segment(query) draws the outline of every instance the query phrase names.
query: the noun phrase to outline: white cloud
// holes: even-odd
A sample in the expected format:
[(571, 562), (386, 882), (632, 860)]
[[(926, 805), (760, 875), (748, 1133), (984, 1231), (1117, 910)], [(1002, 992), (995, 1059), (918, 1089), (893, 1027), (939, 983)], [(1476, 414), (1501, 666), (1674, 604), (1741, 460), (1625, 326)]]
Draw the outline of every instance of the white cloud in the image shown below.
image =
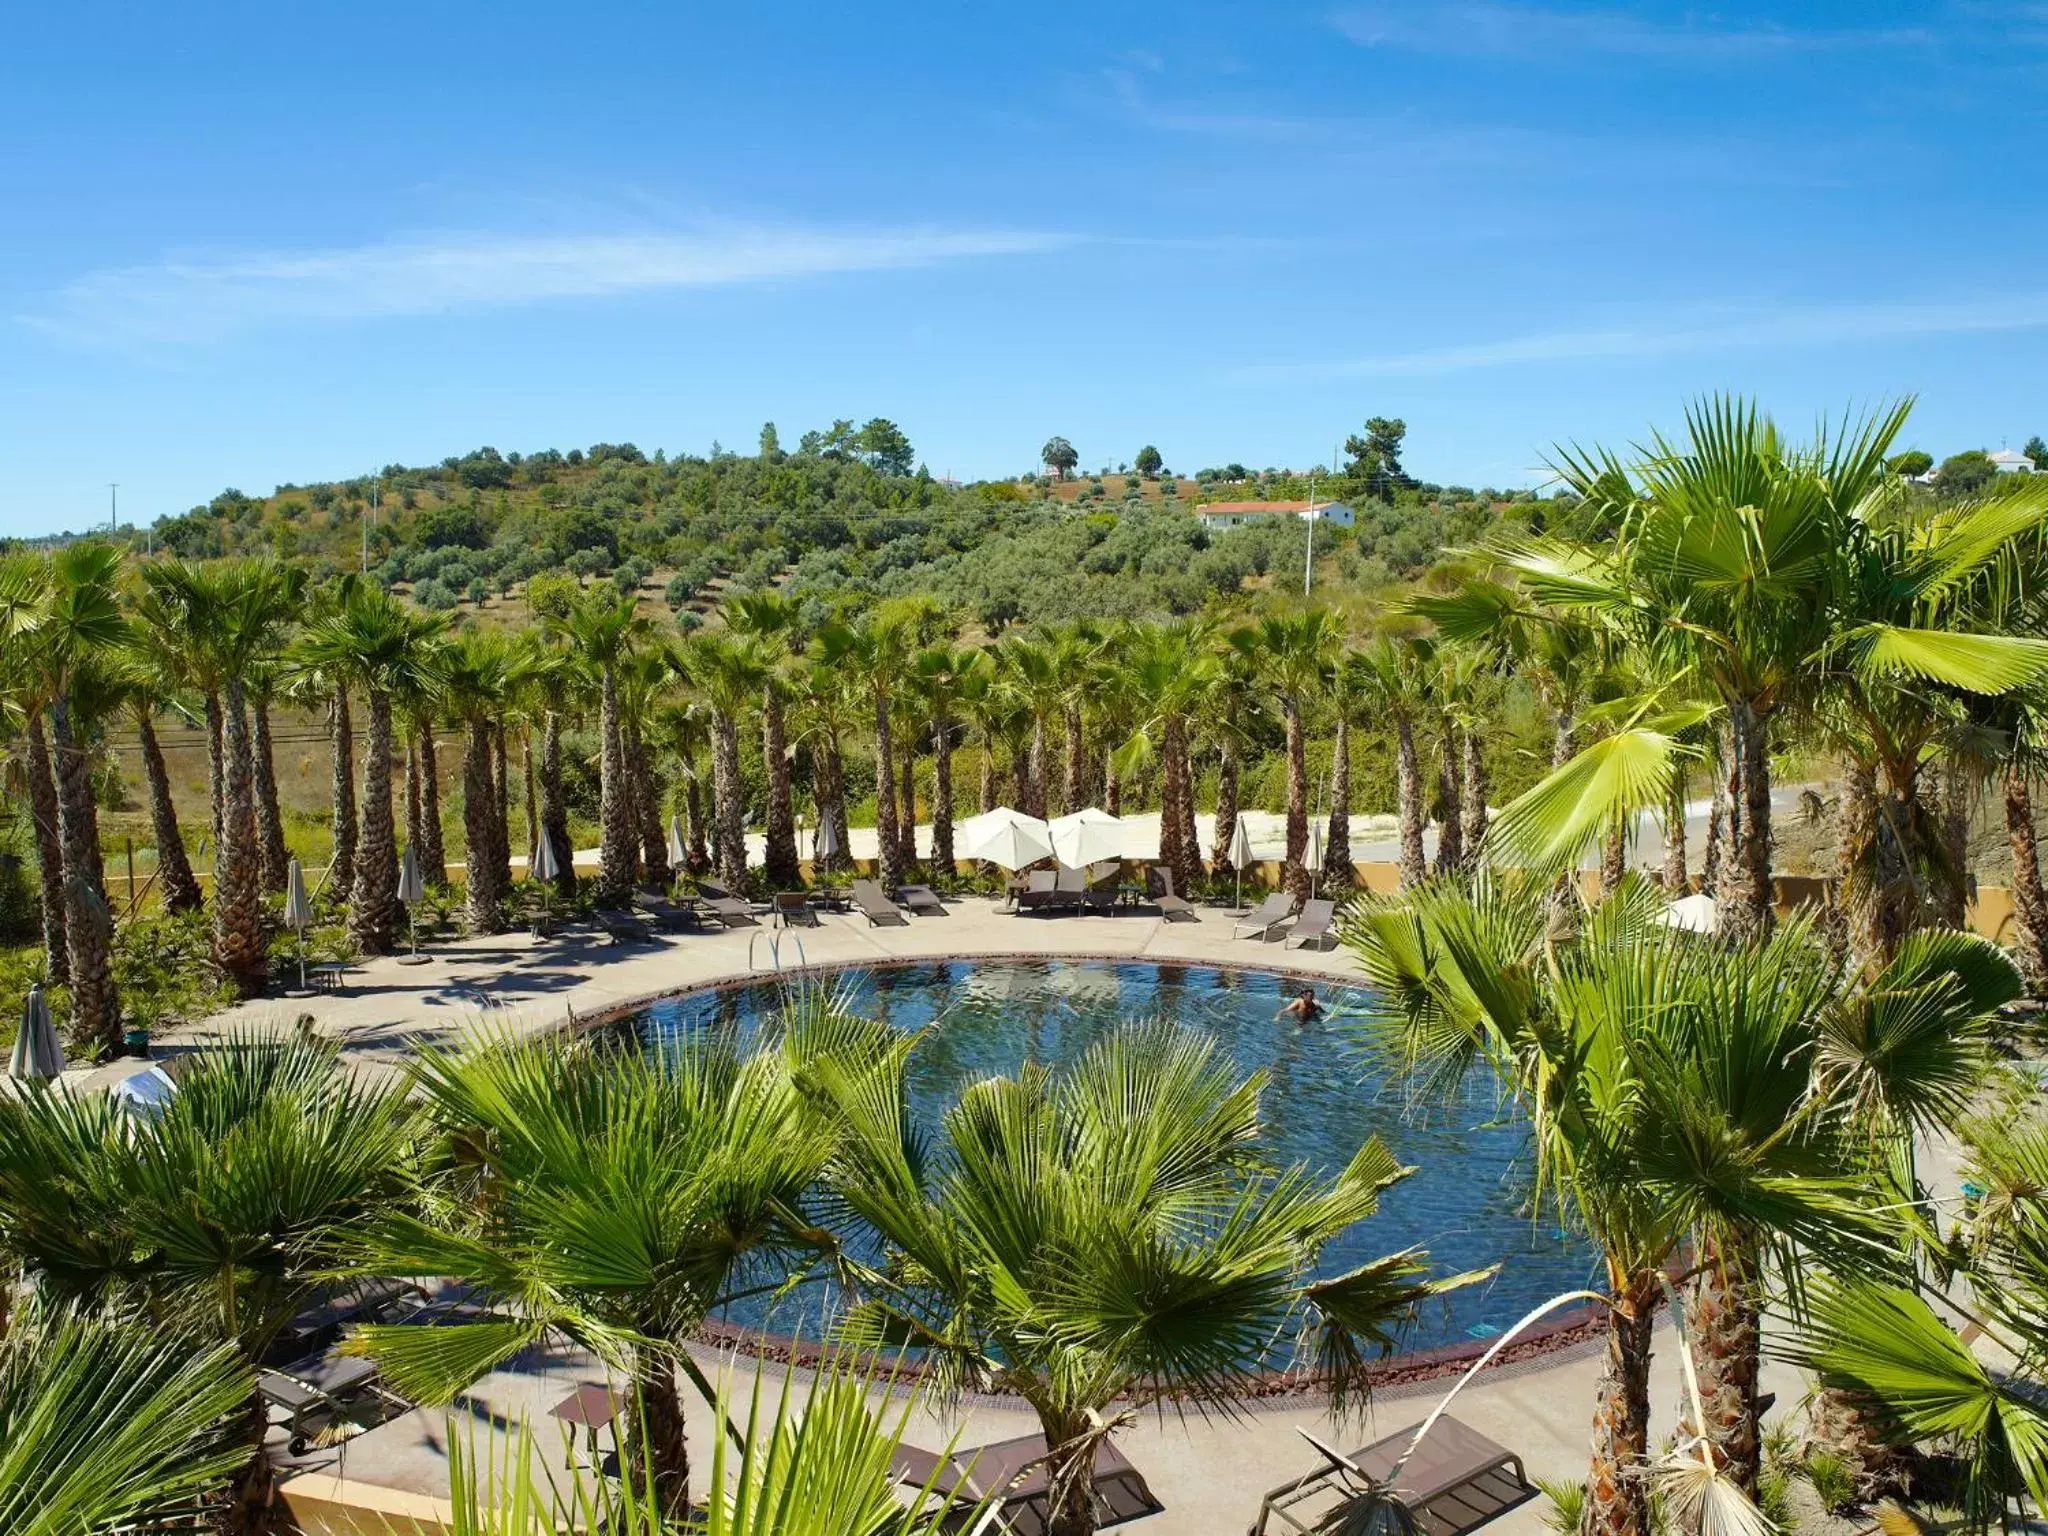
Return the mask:
[(1557, 9), (1502, 0), (1452, 0), (1448, 3), (1419, 4), (1412, 0), (1375, 0), (1341, 9), (1330, 16), (1332, 26), (1356, 43), (1418, 51), (1500, 55), (1548, 60), (1574, 55), (1615, 55), (1702, 61), (1926, 43), (1930, 35), (1921, 28), (1803, 30), (1767, 24), (1728, 25), (1693, 14), (1666, 24), (1627, 11)]
[(852, 230), (727, 226), (693, 232), (540, 236), (453, 234), (326, 250), (253, 252), (111, 269), (86, 275), (55, 293), (45, 307), (19, 318), (68, 340), (99, 344), (204, 342), (248, 330), (295, 324), (431, 314), (464, 307), (612, 296), (665, 289), (703, 288), (929, 266), (961, 259), (1046, 252), (1074, 244), (1075, 237), (1054, 232), (920, 228)]
[(1680, 323), (1620, 325), (1531, 334), (1485, 342), (1341, 360), (1258, 365), (1239, 370), (1232, 376), (1244, 382), (1279, 382), (1299, 379), (1431, 375), (1531, 364), (1657, 357), (1734, 350), (1828, 346), (1957, 334), (2009, 332), (2048, 328), (2048, 293), (1990, 301), (1941, 304), (1867, 304), (1770, 311), (1728, 309), (1715, 312), (1695, 310)]

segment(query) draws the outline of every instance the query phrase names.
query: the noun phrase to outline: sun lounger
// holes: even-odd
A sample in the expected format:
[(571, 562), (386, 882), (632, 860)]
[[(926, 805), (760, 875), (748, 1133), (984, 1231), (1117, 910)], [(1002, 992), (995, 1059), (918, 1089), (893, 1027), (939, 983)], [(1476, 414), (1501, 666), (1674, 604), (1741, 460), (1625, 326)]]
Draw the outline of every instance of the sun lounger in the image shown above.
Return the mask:
[(1171, 868), (1155, 865), (1152, 870), (1153, 883), (1158, 887), (1152, 896), (1153, 903), (1160, 908), (1163, 917), (1169, 921), (1200, 921), (1191, 904), (1175, 893)]
[(1320, 945), (1323, 940), (1334, 940), (1334, 923), (1335, 901), (1326, 899), (1312, 899), (1305, 902), (1300, 915), (1284, 941), (1283, 947), (1303, 947), (1311, 942)]
[[(1367, 1527), (1351, 1524), (1374, 1498), (1392, 1498), (1405, 1510), (1418, 1536), (1463, 1536), (1536, 1497), (1539, 1490), (1530, 1482), (1520, 1457), (1453, 1417), (1439, 1418), (1417, 1448), (1408, 1453), (1419, 1425), (1413, 1425), (1346, 1456), (1303, 1434), (1323, 1457), (1323, 1467), (1268, 1492), (1251, 1536), (1292, 1536)], [(1393, 1471), (1405, 1454), (1408, 1458), (1396, 1478)]]
[(751, 926), (758, 926), (758, 921), (749, 903), (724, 894), (714, 895), (707, 892), (699, 897), (702, 906), (727, 929)]
[(1237, 920), (1233, 928), (1232, 940), (1254, 934), (1262, 941), (1269, 940), (1276, 929), (1293, 915), (1295, 909), (1293, 897), (1286, 893), (1276, 893), (1269, 896), (1249, 913)]
[(871, 926), (901, 926), (907, 924), (907, 919), (901, 910), (886, 897), (880, 885), (870, 879), (855, 879), (851, 887), (855, 904), (868, 919)]
[(360, 1356), (313, 1356), (282, 1368), (257, 1372), (257, 1388), (265, 1404), (285, 1413), (290, 1454), (303, 1457), (313, 1448), (315, 1434), (355, 1422), (354, 1410), (367, 1400), (375, 1400), (381, 1409), (404, 1413), (413, 1406), (382, 1387), (376, 1362)]
[(430, 1293), (417, 1282), (392, 1278), (373, 1278), (346, 1284), (329, 1292), (321, 1301), (294, 1314), (264, 1357), (264, 1364), (298, 1359), (334, 1344), (349, 1325), (408, 1320), (431, 1303)]
[(1083, 912), (1113, 913), (1118, 897), (1117, 887), (1113, 882), (1108, 884), (1090, 885), (1084, 888), (1080, 897)]
[(668, 931), (695, 931), (703, 927), (703, 919), (694, 907), (678, 905), (664, 898), (640, 891), (633, 898), (634, 911), (651, 920), (658, 926)]
[(1077, 911), (1082, 907), (1088, 879), (1084, 870), (1061, 867), (1057, 872), (1055, 887), (1055, 905), (1061, 909)]
[(1057, 900), (1056, 877), (1051, 870), (1033, 870), (1028, 873), (1026, 889), (1018, 893), (1016, 909), (1018, 913), (1049, 910)]
[(774, 897), (774, 914), (783, 927), (797, 926), (814, 927), (820, 926), (818, 918), (806, 892), (777, 892)]
[(936, 893), (926, 886), (920, 884), (899, 886), (896, 893), (897, 902), (909, 908), (913, 914), (921, 916), (947, 916), (946, 907)]
[[(950, 1503), (974, 1506), (988, 1500), (989, 1516), (975, 1530), (1014, 1536), (1043, 1536), (1049, 1525), (1049, 1476), (1044, 1462), (1048, 1445), (1043, 1435), (1030, 1435), (977, 1448), (962, 1448), (942, 1458), (912, 1446), (898, 1446), (890, 1468), (899, 1483), (926, 1490)], [(1106, 1439), (1098, 1443), (1094, 1465), (1095, 1524), (1098, 1530), (1158, 1513), (1164, 1508), (1134, 1466)]]
[(592, 912), (593, 921), (614, 945), (653, 942), (654, 936), (650, 927), (632, 912), (621, 910), (600, 910)]

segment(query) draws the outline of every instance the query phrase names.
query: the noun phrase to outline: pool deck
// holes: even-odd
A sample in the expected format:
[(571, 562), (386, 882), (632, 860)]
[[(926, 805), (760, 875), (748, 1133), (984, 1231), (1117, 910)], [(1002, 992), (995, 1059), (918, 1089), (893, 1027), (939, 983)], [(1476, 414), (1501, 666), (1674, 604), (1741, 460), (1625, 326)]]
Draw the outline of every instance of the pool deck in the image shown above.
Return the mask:
[[(528, 1032), (618, 1012), (675, 991), (773, 974), (769, 939), (779, 939), (785, 968), (795, 962), (836, 966), (999, 956), (1106, 958), (1285, 969), (1312, 981), (1356, 982), (1359, 967), (1343, 950), (1296, 950), (1279, 941), (1231, 940), (1232, 912), (1199, 908), (1198, 921), (1170, 923), (1147, 911), (1077, 917), (1014, 916), (985, 898), (953, 902), (947, 915), (873, 929), (861, 915), (823, 914), (819, 927), (785, 933), (769, 925), (619, 946), (580, 932), (538, 941), (523, 933), (437, 943), (427, 964), (404, 965), (391, 956), (363, 964), (341, 993), (243, 1004), (160, 1042), (187, 1047), (236, 1031), (289, 1029), (301, 1013), (342, 1042), (348, 1061), (371, 1075), (394, 1072), (418, 1041), (452, 1039), (480, 1025)], [(1118, 1440), (1167, 1508), (1131, 1529), (1145, 1536), (1200, 1536), (1248, 1529), (1266, 1489), (1318, 1465), (1296, 1426), (1349, 1449), (1419, 1421), (1451, 1385), (1448, 1379), (1378, 1393), (1364, 1416), (1340, 1425), (1310, 1399), (1269, 1400), (1228, 1416), (1142, 1416)], [(1456, 1416), (1522, 1455), (1532, 1477), (1582, 1478), (1600, 1358), (1596, 1342), (1487, 1374), (1457, 1399)], [(307, 1498), (326, 1476), (338, 1476), (375, 1497), (446, 1496), (449, 1409), (415, 1410), (297, 1464)], [(559, 1442), (547, 1409), (603, 1372), (589, 1358), (549, 1354), (524, 1369), (489, 1375), (461, 1397), (455, 1416), (478, 1432), (525, 1419), (552, 1457)], [(920, 1405), (908, 1439), (935, 1448), (957, 1431), (963, 1447), (1035, 1431), (1035, 1420), (1012, 1403), (971, 1400), (942, 1415)], [(1669, 1324), (1659, 1330), (1652, 1397), (1656, 1439), (1670, 1433), (1681, 1388)], [(698, 1487), (710, 1462), (709, 1413), (693, 1396), (688, 1406)], [(1765, 1390), (1778, 1392), (1781, 1412), (1800, 1401), (1804, 1383), (1788, 1367), (1766, 1361)], [(1541, 1499), (1501, 1519), (1493, 1529), (1528, 1536), (1544, 1530)], [(700, 1358), (733, 1371), (742, 1403), (751, 1384), (744, 1367), (706, 1349)], [(102, 1083), (143, 1065), (133, 1061), (79, 1076)]]

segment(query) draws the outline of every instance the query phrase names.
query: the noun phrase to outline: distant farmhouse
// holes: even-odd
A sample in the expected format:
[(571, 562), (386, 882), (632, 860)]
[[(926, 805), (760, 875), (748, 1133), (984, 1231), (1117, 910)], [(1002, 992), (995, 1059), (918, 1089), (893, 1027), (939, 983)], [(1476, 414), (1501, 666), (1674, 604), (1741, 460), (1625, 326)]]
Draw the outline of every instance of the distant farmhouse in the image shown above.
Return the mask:
[(1211, 503), (1197, 508), (1197, 516), (1207, 530), (1216, 532), (1286, 515), (1347, 528), (1352, 527), (1355, 521), (1353, 510), (1347, 505), (1335, 502), (1318, 504), (1307, 501), (1268, 501), (1248, 500)]
[(1999, 474), (2023, 474), (2036, 472), (2033, 462), (2024, 454), (2007, 449), (2002, 449), (1988, 455), (1990, 461)]

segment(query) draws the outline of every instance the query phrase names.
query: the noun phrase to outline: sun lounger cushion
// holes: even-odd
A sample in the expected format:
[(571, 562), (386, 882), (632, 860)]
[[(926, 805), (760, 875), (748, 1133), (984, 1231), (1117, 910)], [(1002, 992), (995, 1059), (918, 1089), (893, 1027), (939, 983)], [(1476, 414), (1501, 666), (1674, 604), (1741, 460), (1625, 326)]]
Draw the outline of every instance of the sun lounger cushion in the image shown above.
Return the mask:
[(1233, 929), (1233, 939), (1254, 934), (1261, 939), (1269, 938), (1273, 930), (1292, 915), (1294, 910), (1293, 897), (1284, 893), (1277, 893), (1267, 897), (1258, 907), (1237, 921)]
[(940, 898), (929, 887), (922, 885), (906, 885), (898, 888), (897, 901), (919, 915), (946, 915), (946, 909)]
[(1332, 937), (1335, 905), (1333, 900), (1312, 899), (1304, 903), (1301, 914), (1287, 938), (1287, 945), (1298, 947)]
[(879, 884), (869, 879), (857, 879), (852, 882), (853, 900), (873, 926), (878, 925), (894, 926), (907, 924), (907, 920), (902, 912), (887, 898)]

